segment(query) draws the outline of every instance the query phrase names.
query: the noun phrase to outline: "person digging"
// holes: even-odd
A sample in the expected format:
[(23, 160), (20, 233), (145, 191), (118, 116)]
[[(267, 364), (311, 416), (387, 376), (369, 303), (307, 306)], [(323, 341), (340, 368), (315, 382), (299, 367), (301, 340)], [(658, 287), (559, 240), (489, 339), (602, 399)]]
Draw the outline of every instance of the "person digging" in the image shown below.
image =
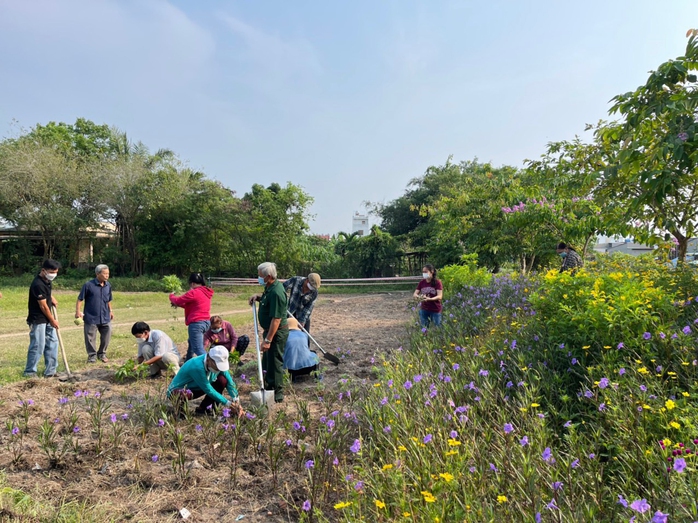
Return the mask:
[(136, 322), (132, 327), (131, 331), (133, 336), (137, 338), (138, 342), (138, 350), (137, 359), (138, 365), (145, 365), (149, 366), (149, 377), (153, 379), (161, 376), (163, 371), (171, 370), (175, 376), (180, 368), (179, 363), (180, 355), (173, 341), (167, 334), (160, 330), (151, 330), (148, 324), (144, 322)]
[[(243, 416), (245, 410), (240, 406), (237, 388), (229, 372), (228, 351), (224, 346), (213, 346), (207, 354), (195, 357), (186, 361), (168, 387), (167, 396), (172, 401), (175, 408), (175, 414), (179, 416), (189, 400), (204, 396), (200, 404), (195, 410), (195, 415), (214, 414), (214, 405), (219, 405), (231, 409), (232, 415)], [(222, 394), (226, 389), (231, 399), (227, 400)]]

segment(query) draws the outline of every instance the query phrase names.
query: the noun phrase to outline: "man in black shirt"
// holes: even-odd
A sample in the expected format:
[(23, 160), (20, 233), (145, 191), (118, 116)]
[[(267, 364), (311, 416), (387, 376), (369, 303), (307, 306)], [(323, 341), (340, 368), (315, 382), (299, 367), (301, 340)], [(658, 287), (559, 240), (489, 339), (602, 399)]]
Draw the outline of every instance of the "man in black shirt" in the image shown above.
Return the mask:
[(58, 272), (60, 265), (57, 261), (49, 259), (43, 262), (41, 271), (35, 278), (30, 287), (29, 291), (27, 324), (30, 328), (30, 341), (26, 366), (24, 372), (24, 377), (37, 377), (37, 366), (43, 352), (45, 363), (44, 376), (48, 378), (56, 376), (58, 353), (58, 340), (56, 331), (59, 327), (57, 320), (53, 317), (50, 308), (57, 305), (57, 301), (52, 296), (52, 282)]

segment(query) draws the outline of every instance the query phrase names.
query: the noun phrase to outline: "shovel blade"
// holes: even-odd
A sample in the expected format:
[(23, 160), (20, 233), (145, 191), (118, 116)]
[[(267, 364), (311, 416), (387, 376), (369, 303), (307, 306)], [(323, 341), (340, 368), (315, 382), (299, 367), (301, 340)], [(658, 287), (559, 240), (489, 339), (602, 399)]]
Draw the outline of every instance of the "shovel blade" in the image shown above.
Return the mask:
[(268, 405), (274, 403), (274, 391), (268, 390), (264, 390), (264, 396), (262, 395), (262, 391), (255, 391), (251, 392), (251, 402), (256, 408), (264, 404)]

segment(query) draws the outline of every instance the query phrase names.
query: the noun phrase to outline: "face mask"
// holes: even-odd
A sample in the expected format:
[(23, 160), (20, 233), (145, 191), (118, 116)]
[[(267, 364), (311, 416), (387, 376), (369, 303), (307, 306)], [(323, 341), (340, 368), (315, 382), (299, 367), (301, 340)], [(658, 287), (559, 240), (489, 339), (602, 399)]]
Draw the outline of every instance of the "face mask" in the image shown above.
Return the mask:
[(265, 284), (264, 277), (259, 276), (258, 278), (258, 282), (260, 286), (261, 285), (264, 286)]
[(563, 252), (561, 253), (558, 254), (563, 258), (566, 258), (567, 257), (567, 253), (565, 252)]
[(48, 281), (52, 281), (56, 278), (57, 274), (58, 273), (47, 273), (46, 272), (45, 277)]
[(222, 331), (222, 328), (218, 328), (214, 329), (212, 327), (211, 331), (214, 333), (218, 333)]
[(307, 283), (307, 287), (309, 291), (313, 291), (316, 289), (309, 283)]
[(430, 276), (430, 274), (425, 272), (426, 273), (422, 273), (423, 280), (424, 279), (428, 279)]

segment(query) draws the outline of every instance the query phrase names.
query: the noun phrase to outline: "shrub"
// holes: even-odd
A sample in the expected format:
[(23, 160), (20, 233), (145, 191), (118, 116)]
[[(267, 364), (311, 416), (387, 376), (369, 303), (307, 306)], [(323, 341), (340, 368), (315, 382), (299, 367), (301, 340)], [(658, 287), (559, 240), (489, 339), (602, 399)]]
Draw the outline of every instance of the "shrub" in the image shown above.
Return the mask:
[(456, 265), (449, 265), (442, 268), (438, 273), (438, 278), (442, 281), (445, 295), (451, 295), (456, 293), (466, 286), (483, 286), (488, 284), (493, 275), (483, 268), (478, 268), (477, 263), (477, 254), (468, 254), (461, 257), (461, 263)]

